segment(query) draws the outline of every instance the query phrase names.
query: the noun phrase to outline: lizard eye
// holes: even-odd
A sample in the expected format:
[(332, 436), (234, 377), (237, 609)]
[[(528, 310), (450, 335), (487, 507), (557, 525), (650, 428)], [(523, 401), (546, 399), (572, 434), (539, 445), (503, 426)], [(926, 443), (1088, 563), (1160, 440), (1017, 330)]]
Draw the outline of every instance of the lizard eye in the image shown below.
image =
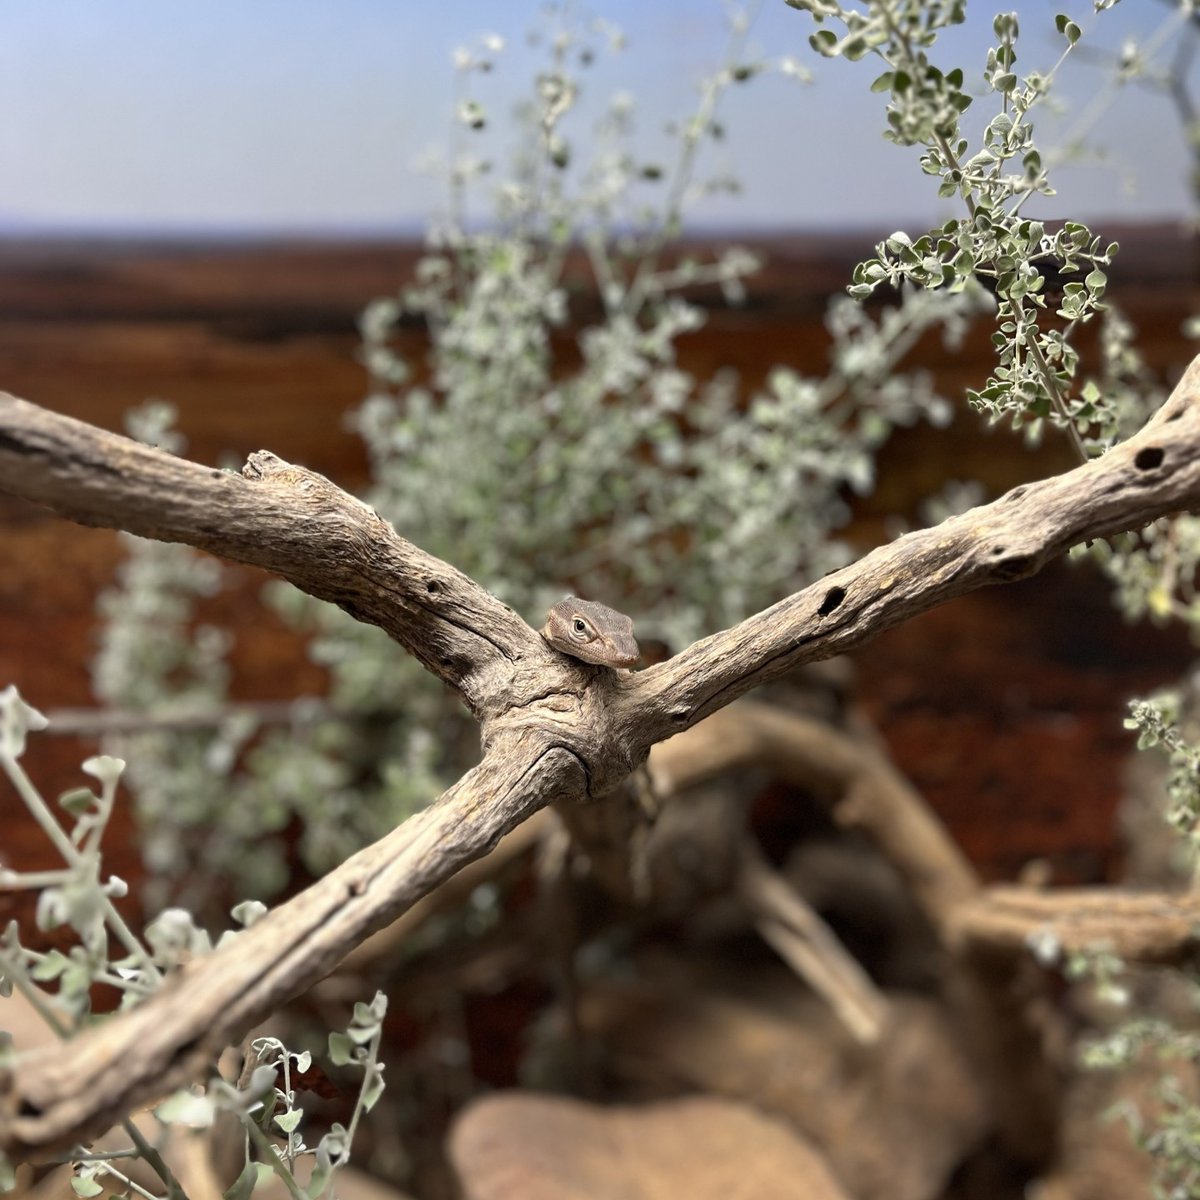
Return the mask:
[(590, 631), (587, 622), (581, 617), (575, 617), (572, 623), (572, 628), (574, 633), (582, 637)]

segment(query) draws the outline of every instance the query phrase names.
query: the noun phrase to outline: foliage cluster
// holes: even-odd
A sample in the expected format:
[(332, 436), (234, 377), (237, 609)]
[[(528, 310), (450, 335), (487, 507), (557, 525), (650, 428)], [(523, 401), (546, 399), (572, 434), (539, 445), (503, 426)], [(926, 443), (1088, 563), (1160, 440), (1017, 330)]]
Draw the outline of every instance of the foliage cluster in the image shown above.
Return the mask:
[[(37, 891), (36, 925), (42, 933), (71, 931), (77, 940), (68, 950), (41, 951), (22, 945), (15, 921), (0, 936), (0, 1000), (18, 992), (58, 1038), (67, 1039), (90, 1023), (97, 984), (119, 992), (119, 1010), (134, 1005), (158, 987), (176, 966), (213, 949), (213, 941), (184, 908), (166, 908), (137, 936), (113, 903), (128, 890), (119, 876), (102, 877), (101, 843), (126, 763), (114, 757), (96, 756), (82, 763), (82, 770), (100, 783), (99, 792), (80, 786), (61, 795), (56, 808), (46, 801), (20, 763), (29, 733), (46, 728), (46, 717), (25, 703), (12, 686), (0, 691), (0, 768), (64, 863), (59, 869), (25, 873), (0, 869), (0, 888)], [(275, 1037), (259, 1037), (248, 1045), (239, 1078), (231, 1082), (215, 1072), (205, 1085), (177, 1092), (154, 1107), (153, 1114), (162, 1132), (174, 1125), (195, 1129), (210, 1128), (220, 1114), (230, 1114), (244, 1130), (246, 1164), (227, 1194), (228, 1200), (247, 1200), (256, 1185), (272, 1175), (280, 1179), (293, 1200), (316, 1200), (331, 1196), (336, 1171), (347, 1163), (355, 1127), (383, 1092), (383, 1066), (377, 1059), (387, 999), (379, 992), (369, 1004), (357, 1003), (348, 1029), (328, 1035), (329, 1062), (362, 1072), (350, 1125), (335, 1124), (310, 1148), (299, 1133), (304, 1110), (298, 1106), (292, 1071), (305, 1072), (312, 1063), (310, 1051), (292, 1052)], [(71, 1187), (84, 1200), (112, 1190), (153, 1200), (155, 1195), (124, 1172), (122, 1160), (141, 1158), (154, 1171), (167, 1195), (185, 1194), (157, 1145), (131, 1118), (121, 1124), (131, 1143), (117, 1153), (77, 1147), (67, 1157), (76, 1165)], [(266, 911), (261, 902), (247, 901), (235, 907), (231, 914), (237, 927), (247, 928)], [(12, 1166), (0, 1154), (0, 1188), (13, 1186)], [(10, 1042), (0, 1036), (0, 1072), (14, 1053)], [(296, 1178), (300, 1160), (312, 1160), (303, 1186)], [(221, 944), (239, 934), (232, 928), (221, 935)], [(120, 946), (119, 957), (112, 957), (109, 944)]]

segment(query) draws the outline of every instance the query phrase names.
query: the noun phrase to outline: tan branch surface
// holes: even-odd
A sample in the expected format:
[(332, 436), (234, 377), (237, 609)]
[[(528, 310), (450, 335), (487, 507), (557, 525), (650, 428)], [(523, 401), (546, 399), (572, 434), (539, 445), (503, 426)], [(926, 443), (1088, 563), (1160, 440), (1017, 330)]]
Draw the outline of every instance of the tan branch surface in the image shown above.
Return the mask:
[(1200, 945), (1200, 895), (1193, 893), (1134, 892), (1112, 887), (1077, 889), (1001, 885), (987, 888), (962, 906), (953, 923), (961, 1009), (969, 1016), (981, 1077), (988, 1081), (1000, 1139), (1029, 1162), (1045, 1161), (1055, 1148), (1055, 1134), (1060, 1128), (1071, 1033), (1067, 1011), (1046, 997), (1038, 965), (1039, 958), (1057, 972), (1069, 955), (1105, 948), (1129, 963), (1178, 965), (1194, 961)]
[(983, 891), (956, 915), (956, 933), (968, 949), (1028, 955), (1033, 937), (1051, 936), (1064, 954), (1092, 950), (1102, 944), (1124, 959), (1135, 962), (1176, 964), (1193, 959), (1200, 946), (1200, 894), (1125, 891), (1115, 888), (1041, 890), (1001, 884)]
[(856, 959), (849, 953), (821, 917), (762, 856), (756, 848), (745, 847), (737, 890), (753, 914), (756, 928), (777, 953), (826, 1000), (849, 1034), (862, 1044), (871, 1045), (879, 1039), (888, 1017), (888, 1001)]
[(584, 787), (579, 764), (566, 750), (550, 747), (539, 754), (520, 744), (496, 746), (486, 762), (468, 773), (435, 803), (347, 861), (211, 954), (187, 964), (144, 1005), (110, 1019), (65, 1045), (48, 1045), (31, 1053), (0, 1095), (0, 1146), (16, 1157), (68, 1146), (133, 1108), (204, 1076), (223, 1048), (238, 1041), (245, 1031), (334, 968), (346, 952), (468, 863), (488, 852), (507, 831), (539, 809), (547, 796), (579, 797)]
[(801, 665), (851, 650), (900, 622), (979, 587), (1028, 577), (1078, 543), (1142, 527), (1162, 515), (1200, 508), (1200, 360), (1195, 359), (1166, 403), (1140, 432), (1101, 457), (1064, 474), (1017, 487), (998, 500), (953, 517), (935, 527), (907, 534), (725, 631), (701, 639), (666, 662), (636, 674), (627, 711), (648, 745), (680, 732), (752, 688)]
[(205, 467), (0, 392), (0, 490), (40, 503), (74, 522), (123, 530), (153, 540), (186, 543), (234, 561), (265, 568), (314, 596), (335, 603), (360, 620), (380, 626), (434, 674), (459, 691), (473, 712), (488, 716), (508, 694), (516, 676), (552, 669), (560, 660), (517, 614), (464, 574), (401, 537), (370, 508), (314, 472), (289, 464), (265, 450), (251, 455), (241, 475)]
[(262, 452), (252, 456), (241, 477), (191, 463), (0, 394), (0, 489), (47, 506), (69, 519), (196, 546), (269, 571), (383, 629), (458, 692), (481, 719), (485, 759), (431, 808), (359, 854), (219, 951), (186, 967), (165, 990), (134, 1010), (23, 1063), (0, 1083), (0, 1146), (17, 1157), (67, 1145), (207, 1068), (216, 1051), (329, 970), (365, 937), (496, 843), (502, 834), (548, 802), (604, 796), (643, 761), (651, 745), (689, 727), (757, 684), (807, 662), (841, 653), (906, 618), (974, 588), (1030, 574), (1078, 541), (1144, 525), (1161, 514), (1200, 507), (1200, 405), (1191, 402), (1200, 381), (1200, 358), (1146, 429), (1096, 462), (1026, 487), (929, 530), (908, 535), (731, 629), (698, 642), (661, 666), (626, 676), (554, 653), (522, 619), (459, 571), (407, 542), (374, 512), (321, 477)]

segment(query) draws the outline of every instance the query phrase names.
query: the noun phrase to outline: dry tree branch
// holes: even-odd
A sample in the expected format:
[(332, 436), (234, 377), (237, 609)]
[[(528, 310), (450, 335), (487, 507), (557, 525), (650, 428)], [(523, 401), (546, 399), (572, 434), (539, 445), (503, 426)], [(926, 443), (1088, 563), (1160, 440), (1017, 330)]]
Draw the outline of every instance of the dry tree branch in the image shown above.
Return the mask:
[(1076, 544), (1144, 526), (1163, 515), (1200, 508), (1200, 356), (1192, 362), (1169, 399), (1140, 432), (1100, 457), (1063, 474), (1016, 487), (998, 500), (947, 519), (937, 526), (905, 535), (725, 631), (703, 638), (665, 662), (637, 674), (625, 703), (631, 721), (641, 722), (640, 740), (649, 745), (684, 730), (752, 688), (804, 664), (851, 650), (900, 622), (979, 587), (1028, 577)]
[(278, 908), (223, 949), (190, 965), (141, 1006), (23, 1063), (0, 1083), (0, 1148), (17, 1157), (71, 1144), (134, 1106), (192, 1077), (256, 1021), (319, 978), (366, 936), (492, 846), (503, 833), (547, 803), (604, 796), (644, 760), (651, 745), (681, 731), (764, 680), (863, 643), (885, 628), (979, 586), (1027, 576), (1076, 542), (1144, 525), (1159, 516), (1200, 506), (1200, 365), (1196, 359), (1165, 406), (1140, 433), (1102, 458), (875, 550), (863, 559), (732, 628), (696, 643), (660, 666), (627, 677), (555, 654), (516, 614), (459, 571), (410, 544), (370, 510), (322, 477), (263, 453), (252, 455), (241, 477), (203, 467), (0, 394), (0, 489), (43, 504), (71, 520), (194, 545), (271, 571), (386, 631), (461, 695), (481, 721), (485, 760), (428, 809)]
[(184, 965), (146, 1005), (114, 1017), (65, 1045), (50, 1045), (31, 1051), (11, 1078), (0, 1080), (0, 1146), (15, 1157), (69, 1146), (121, 1114), (205, 1073), (224, 1047), (237, 1042), (244, 1032), (332, 969), (347, 952), (461, 868), (490, 850), (504, 833), (538, 809), (552, 795), (581, 799), (584, 781), (577, 760), (561, 748), (545, 747), (539, 755), (523, 745), (502, 744), (432, 805), (347, 861), (211, 954)]
[(877, 1042), (885, 1026), (889, 1012), (888, 1002), (858, 962), (851, 956), (821, 918), (766, 861), (756, 848), (748, 844), (743, 850), (737, 884), (739, 894), (751, 910), (757, 930), (776, 952), (824, 998), (852, 1037), (866, 1046)]
[[(475, 860), (447, 879), (444, 884), (426, 894), (399, 917), (353, 948), (337, 968), (336, 975), (380, 977), (385, 975), (388, 963), (398, 960), (406, 943), (427, 919), (463, 904), (475, 888), (496, 878), (522, 856), (532, 852), (553, 825), (552, 812), (542, 810), (530, 816), (510, 832), (485, 857)], [(364, 984), (356, 983), (359, 992), (364, 991)]]
[(1014, 885), (999, 885), (985, 889), (956, 914), (954, 927), (963, 949), (970, 953), (1015, 956), (1027, 953), (1032, 937), (1050, 934), (1064, 954), (1088, 951), (1103, 943), (1124, 960), (1137, 963), (1177, 965), (1194, 961), (1200, 946), (1200, 896), (1192, 891), (1175, 893), (1131, 891), (1112, 887), (1044, 890)]
[(980, 887), (975, 872), (918, 793), (885, 757), (864, 741), (815, 719), (754, 701), (740, 701), (706, 719), (703, 724), (654, 748), (648, 765), (657, 790), (666, 794), (747, 763), (770, 766), (780, 777), (808, 790), (827, 804), (840, 825), (862, 829), (900, 873), (922, 911), (945, 944), (949, 935), (953, 913)]
[(1200, 945), (1200, 898), (1193, 891), (1174, 894), (1106, 888), (1041, 890), (1030, 887), (1004, 885), (986, 888), (962, 905), (952, 922), (960, 1010), (969, 1016), (975, 1051), (990, 1090), (999, 1135), (1011, 1149), (1030, 1162), (1044, 1162), (1051, 1153), (1061, 1121), (1069, 1039), (1067, 1016), (1047, 1000), (1039, 968), (1029, 950), (1034, 937), (1051, 939), (1047, 944), (1063, 957), (1105, 945), (1127, 962), (1175, 965), (1194, 962)]
[(44, 505), (79, 524), (114, 528), (159, 541), (182, 542), (238, 562), (263, 567), (314, 596), (335, 603), (361, 621), (380, 626), (435, 675), (460, 692), (471, 710), (483, 718), (505, 704), (510, 681), (525, 668), (539, 672), (562, 662), (513, 611), (461, 572), (403, 539), (370, 508), (317, 474), (261, 451), (251, 455), (241, 475), (206, 467), (0, 393), (0, 489)]

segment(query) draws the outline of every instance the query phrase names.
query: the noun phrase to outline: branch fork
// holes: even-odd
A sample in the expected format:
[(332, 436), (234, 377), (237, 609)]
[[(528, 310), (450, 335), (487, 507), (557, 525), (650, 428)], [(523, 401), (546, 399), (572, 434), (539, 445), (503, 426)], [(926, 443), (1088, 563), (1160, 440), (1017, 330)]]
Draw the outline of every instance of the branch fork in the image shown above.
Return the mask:
[(1200, 357), (1160, 412), (1130, 441), (1063, 475), (1021, 486), (995, 502), (899, 539), (729, 629), (700, 640), (662, 664), (624, 676), (554, 652), (521, 617), (460, 571), (407, 541), (370, 509), (321, 476), (262, 451), (252, 455), (241, 475), (204, 467), (0, 393), (0, 490), (40, 504), (73, 521), (191, 545), (268, 571), (382, 629), (461, 696), (481, 724), (485, 758), (434, 803), (204, 959), (189, 963), (159, 994), (64, 1045), (34, 1051), (0, 1082), (0, 1148), (18, 1159), (66, 1148), (205, 1070), (219, 1050), (325, 974), (368, 936), (495, 845), (502, 835), (545, 806), (602, 798), (644, 761), (652, 746), (686, 730), (752, 688), (802, 665), (852, 650), (893, 625), (975, 588), (1032, 574), (1075, 543), (1140, 527), (1169, 513), (1200, 508)]

